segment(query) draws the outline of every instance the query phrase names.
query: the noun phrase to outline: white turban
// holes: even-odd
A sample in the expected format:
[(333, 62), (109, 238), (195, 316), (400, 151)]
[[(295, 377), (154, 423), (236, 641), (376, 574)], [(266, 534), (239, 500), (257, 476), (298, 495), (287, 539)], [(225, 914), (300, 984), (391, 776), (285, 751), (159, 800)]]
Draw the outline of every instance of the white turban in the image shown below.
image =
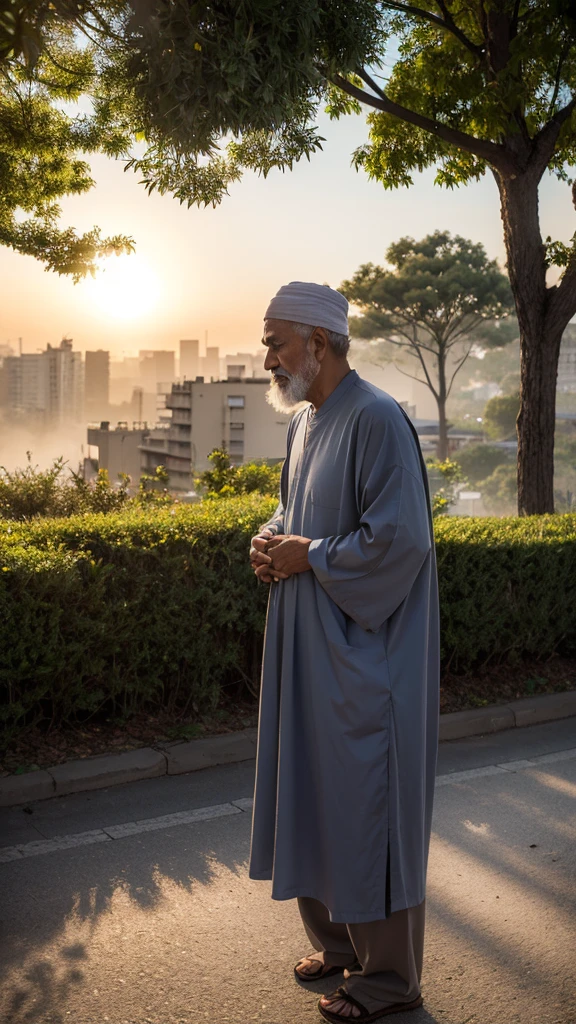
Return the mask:
[(321, 327), (348, 337), (348, 313), (349, 303), (343, 294), (325, 285), (295, 281), (281, 287), (278, 292), (271, 300), (265, 314), (264, 319), (276, 319), (301, 323), (316, 327)]

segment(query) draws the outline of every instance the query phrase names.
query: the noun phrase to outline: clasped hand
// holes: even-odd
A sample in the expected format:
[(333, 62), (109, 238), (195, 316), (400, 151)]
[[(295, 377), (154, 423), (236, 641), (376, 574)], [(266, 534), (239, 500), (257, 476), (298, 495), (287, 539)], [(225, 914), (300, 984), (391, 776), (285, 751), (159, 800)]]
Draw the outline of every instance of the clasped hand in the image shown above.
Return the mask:
[(311, 569), (308, 558), (309, 539), (295, 535), (274, 535), (270, 529), (265, 529), (252, 539), (250, 551), (250, 562), (259, 581), (268, 583), (282, 579), (286, 579), (291, 575)]

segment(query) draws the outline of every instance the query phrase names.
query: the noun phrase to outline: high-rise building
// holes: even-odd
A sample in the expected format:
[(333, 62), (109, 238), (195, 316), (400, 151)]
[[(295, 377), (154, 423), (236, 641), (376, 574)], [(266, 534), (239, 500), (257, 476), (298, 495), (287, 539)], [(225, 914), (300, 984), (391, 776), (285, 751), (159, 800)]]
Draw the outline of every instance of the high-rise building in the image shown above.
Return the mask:
[(179, 376), (181, 381), (188, 380), (195, 380), (200, 371), (199, 356), (199, 340), (195, 339), (181, 339), (179, 343)]
[(220, 368), (219, 349), (216, 345), (212, 347), (206, 346), (206, 354), (202, 362), (202, 374), (208, 382), (212, 380), (217, 381), (220, 379)]
[(66, 422), (80, 422), (84, 417), (84, 370), (81, 352), (72, 351), (72, 339), (64, 338), (58, 348), (48, 344), (46, 352), (42, 354), (48, 365), (48, 421), (53, 424), (62, 424)]
[(141, 350), (139, 354), (140, 366), (140, 382), (146, 392), (155, 393), (157, 389), (157, 384), (171, 382), (175, 380), (175, 351), (161, 350)]
[(84, 399), (84, 373), (81, 353), (72, 351), (72, 339), (63, 339), (58, 348), (48, 345), (46, 351), (38, 353), (25, 353), (18, 357), (10, 356), (5, 359), (6, 375), (7, 407), (14, 415), (36, 420), (50, 427), (71, 422), (79, 422), (83, 419)]
[(105, 350), (86, 351), (85, 356), (85, 414), (88, 419), (104, 419), (108, 414), (110, 395), (110, 352)]

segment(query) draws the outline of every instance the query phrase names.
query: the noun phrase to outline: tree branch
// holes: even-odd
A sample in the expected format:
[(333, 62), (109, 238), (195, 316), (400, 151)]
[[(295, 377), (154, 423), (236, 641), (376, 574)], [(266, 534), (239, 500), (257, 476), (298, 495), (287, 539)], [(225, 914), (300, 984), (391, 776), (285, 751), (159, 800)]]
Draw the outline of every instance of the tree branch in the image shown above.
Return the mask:
[(558, 136), (563, 125), (576, 108), (576, 95), (574, 95), (566, 106), (557, 112), (543, 127), (532, 140), (532, 151), (528, 163), (528, 168), (533, 168), (541, 176), (546, 168), (552, 155)]
[[(350, 82), (339, 74), (334, 74), (330, 80), (337, 87), (360, 102), (367, 104), (381, 111), (413, 125), (439, 138), (448, 144), (465, 150), (492, 165), (505, 175), (517, 175), (521, 170), (513, 156), (502, 145), (479, 139), (402, 106), (389, 99), (385, 93), (377, 87), (380, 95), (374, 96)], [(358, 70), (358, 75), (365, 81), (371, 79), (364, 70)]]
[(433, 384), (427, 367), (424, 358), (416, 340), (417, 334), (417, 329), (415, 326), (414, 331), (414, 340), (411, 344), (421, 364), (428, 386), (438, 401), (439, 397), (439, 393), (436, 390)]
[(552, 117), (558, 96), (560, 87), (561, 72), (566, 58), (570, 52), (572, 44), (566, 43), (561, 52), (556, 73), (553, 94), (550, 103), (548, 113), (548, 117)]
[[(394, 366), (401, 374), (410, 378), (426, 386), (430, 387), (428, 380), (423, 380), (417, 376), (409, 373), (401, 369), (397, 363), (393, 361)], [(433, 390), (434, 396), (437, 400), (436, 392), (431, 388)]]
[(455, 23), (446, 6), (441, 0), (435, 0), (444, 17), (440, 18), (432, 12), (412, 5), (393, 2), (385, 2), (383, 6), (414, 17), (422, 18), (439, 28), (452, 34), (472, 53), (477, 57), (483, 57), (483, 47), (473, 43)]
[(459, 371), (462, 367), (468, 358), (471, 352), (473, 346), (472, 342), (468, 350), (460, 361), (457, 365), (451, 377), (450, 382), (448, 386), (446, 394), (446, 398), (448, 398), (450, 394), (455, 378)]

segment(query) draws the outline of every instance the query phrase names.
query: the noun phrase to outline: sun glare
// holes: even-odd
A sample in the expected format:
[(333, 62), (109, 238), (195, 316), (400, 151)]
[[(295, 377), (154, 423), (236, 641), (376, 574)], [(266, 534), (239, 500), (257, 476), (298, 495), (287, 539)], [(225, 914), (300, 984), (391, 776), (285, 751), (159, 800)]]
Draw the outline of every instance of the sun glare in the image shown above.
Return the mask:
[(95, 277), (86, 281), (86, 287), (90, 295), (90, 300), (95, 308), (102, 316), (110, 319), (126, 321), (138, 319), (151, 313), (158, 304), (160, 296), (160, 283), (157, 275), (149, 266), (136, 255), (123, 255), (118, 257), (112, 256), (102, 261)]

